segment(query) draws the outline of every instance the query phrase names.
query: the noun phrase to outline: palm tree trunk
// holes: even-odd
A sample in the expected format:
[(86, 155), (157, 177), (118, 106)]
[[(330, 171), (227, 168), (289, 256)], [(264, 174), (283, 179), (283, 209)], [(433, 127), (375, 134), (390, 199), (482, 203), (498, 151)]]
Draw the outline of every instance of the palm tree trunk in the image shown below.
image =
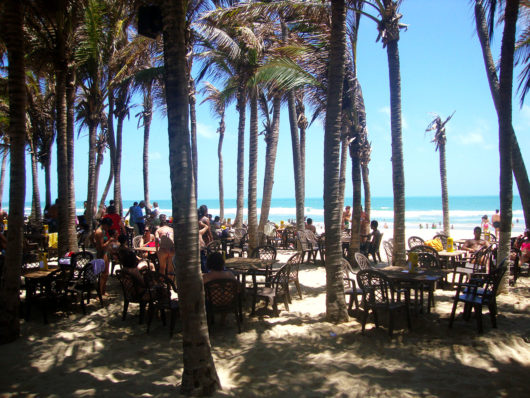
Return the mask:
[(273, 116), (271, 129), (266, 138), (266, 153), (265, 162), (264, 181), (262, 199), (260, 218), (260, 221), (258, 229), (260, 233), (264, 233), (265, 226), (268, 221), (269, 217), (272, 196), (272, 192), (274, 183), (275, 166), (278, 142), (281, 105), (281, 98), (279, 95), (275, 95), (273, 99)]
[(185, 37), (186, 15), (188, 2), (183, 0), (163, 0), (161, 4), (163, 8), (164, 54), (169, 146), (170, 175), (173, 206), (175, 246), (176, 254), (174, 258), (179, 298), (180, 313), (182, 320), (183, 362), (184, 368), (182, 374), (181, 393), (187, 395), (211, 395), (221, 387), (212, 356), (205, 311), (204, 288), (199, 264), (198, 227), (189, 126), (188, 81), (186, 77), (186, 46)]
[[(100, 173), (102, 163), (103, 165), (104, 158), (103, 153), (103, 149), (99, 148), (97, 153), (96, 160), (95, 171), (95, 175), (94, 180), (95, 180), (93, 196), (93, 203), (96, 204), (97, 202), (98, 192)], [(113, 173), (112, 168), (112, 164), (111, 167), (111, 175), (109, 176), (109, 180), (112, 181), (112, 177)]]
[(358, 140), (355, 140), (350, 146), (350, 154), (352, 165), (353, 202), (352, 208), (351, 236), (349, 249), (350, 257), (350, 262), (353, 258), (353, 254), (360, 251), (360, 235), (361, 231), (360, 229), (361, 207), (361, 173)]
[(113, 169), (112, 163), (111, 161), (109, 175), (104, 189), (100, 200), (99, 207), (97, 208), (101, 208), (103, 207), (106, 200), (107, 195), (110, 190), (111, 185), (113, 181), (114, 174)]
[(511, 132), (512, 124), (512, 95), (513, 71), (516, 31), (516, 26), (519, 7), (519, 0), (507, 0), (504, 15), (504, 29), (501, 47), (500, 74), (499, 85), (499, 144), (500, 166), (500, 211), (501, 218), (500, 233), (500, 237), (497, 260), (499, 263), (509, 256), (510, 250), (511, 227), (512, 219), (512, 202), (513, 198), (512, 187), (512, 136)]
[(40, 199), (40, 194), (38, 182), (38, 176), (37, 167), (38, 163), (34, 149), (31, 152), (31, 160), (32, 182), (32, 217), (33, 224), (37, 226), (41, 224), (42, 220), (42, 215)]
[(299, 129), (300, 142), (300, 169), (302, 188), (302, 197), (305, 198), (305, 158), (306, 136), (306, 130), (308, 123), (305, 116), (304, 95), (302, 88), (296, 92), (296, 110), (298, 121), (297, 125)]
[(236, 215), (233, 225), (240, 228), (243, 222), (244, 200), (244, 155), (245, 137), (244, 137), (246, 117), (246, 93), (244, 81), (241, 81), (238, 91), (237, 104), (237, 109), (239, 113), (238, 136), (237, 167), (237, 182)]
[(339, 202), (339, 161), (342, 119), (341, 115), (346, 43), (346, 28), (345, 24), (346, 10), (344, 0), (336, 0), (331, 3), (332, 21), (328, 75), (327, 106), (325, 124), (324, 155), (324, 218), (326, 234), (326, 311), (327, 319), (332, 322), (340, 322), (349, 320), (344, 296), (343, 275), (341, 261), (342, 257), (341, 244), (341, 220), (342, 208)]
[(45, 207), (48, 208), (52, 205), (51, 190), (51, 159), (52, 143), (50, 142), (47, 152), (48, 154), (44, 162), (45, 185)]
[(143, 171), (144, 193), (144, 199), (147, 207), (150, 205), (149, 190), (149, 145), (150, 127), (152, 119), (152, 104), (151, 87), (149, 87), (147, 92), (144, 96), (144, 110), (143, 114), (144, 132), (143, 157)]
[(195, 197), (198, 198), (198, 161), (197, 138), (197, 131), (196, 108), (196, 89), (194, 80), (191, 76), (191, 70), (187, 73), (189, 73), (189, 98), (190, 116), (191, 138), (191, 142), (193, 165), (193, 172), (195, 184)]
[(90, 123), (88, 127), (89, 133), (89, 142), (88, 165), (88, 173), (87, 196), (86, 221), (89, 227), (88, 235), (92, 235), (95, 213), (95, 198), (94, 198), (96, 186), (95, 178), (96, 174), (96, 154), (97, 148), (96, 141), (96, 134), (97, 126), (92, 122), (88, 122)]
[(23, 244), (23, 234), (25, 187), (25, 139), (26, 135), (25, 124), (26, 93), (25, 80), (23, 19), (24, 11), (21, 2), (12, 1), (4, 4), (4, 34), (8, 55), (8, 82), (9, 108), (9, 126), (11, 167), (10, 168), (9, 217), (9, 230), (5, 261), (2, 274), (0, 275), (2, 286), (0, 290), (0, 344), (10, 343), (20, 336), (19, 309), (20, 278)]
[(250, 100), (250, 125), (249, 148), (249, 169), (248, 192), (248, 223), (249, 245), (249, 252), (251, 253), (254, 248), (258, 246), (257, 227), (257, 173), (258, 151), (258, 105), (257, 94), (253, 88)]
[[(475, 13), (476, 27), (482, 49), (483, 56), (490, 89), (496, 110), (498, 114), (500, 110), (499, 85), (496, 70), (496, 66), (493, 60), (489, 43), (489, 36), (481, 0), (475, 3)], [(524, 161), (522, 157), (520, 149), (516, 135), (512, 125), (510, 128), (512, 137), (512, 162), (513, 174), (517, 184), (522, 206), (526, 228), (530, 228), (530, 183)]]
[(440, 172), (441, 182), (442, 202), (443, 220), (443, 229), (445, 234), (449, 237), (450, 231), (449, 206), (449, 200), (447, 183), (446, 162), (446, 158), (445, 143), (440, 143), (439, 148)]
[(0, 172), (0, 210), (3, 209), (2, 203), (3, 201), (4, 184), (5, 180), (5, 174), (7, 159), (8, 151), (7, 153), (7, 148), (4, 148), (4, 150), (2, 153), (2, 158)]
[(67, 62), (65, 56), (65, 48), (64, 37), (58, 36), (57, 40), (58, 56), (55, 66), (56, 74), (56, 120), (57, 142), (57, 182), (59, 187), (64, 189), (58, 189), (58, 254), (61, 256), (68, 251), (69, 233), (69, 215), (68, 211), (69, 199), (68, 190), (62, 187), (68, 187), (68, 171), (67, 128), (67, 106), (66, 93), (67, 71)]
[(117, 119), (116, 140), (114, 172), (114, 198), (117, 214), (122, 215), (123, 213), (123, 207), (121, 193), (121, 170), (122, 148), (123, 123), (125, 116), (124, 114), (120, 114)]
[(344, 118), (342, 118), (341, 133), (341, 147), (340, 160), (339, 183), (339, 202), (342, 209), (344, 206), (345, 197), (346, 175), (347, 171), (348, 149), (349, 148), (347, 131), (348, 129), (347, 124), (347, 120)]
[(66, 141), (68, 168), (68, 183), (66, 187), (68, 196), (67, 209), (68, 224), (67, 233), (68, 251), (78, 252), (78, 245), (76, 224), (77, 218), (76, 212), (75, 191), (74, 164), (74, 146), (75, 124), (75, 114), (74, 116), (76, 89), (75, 85), (76, 75), (74, 67), (69, 67), (67, 75), (66, 91), (67, 109), (67, 132)]
[(304, 206), (303, 187), (301, 167), (301, 162), (300, 147), (298, 127), (298, 119), (296, 109), (295, 95), (294, 91), (290, 91), (287, 95), (288, 101), (288, 109), (290, 125), (293, 159), (295, 193), (296, 209), (296, 228), (299, 232), (305, 229), (304, 216)]
[(394, 196), (394, 250), (393, 257), (395, 265), (400, 266), (404, 266), (406, 261), (405, 231), (405, 184), (403, 160), (402, 135), (401, 106), (401, 95), (400, 66), (398, 46), (397, 40), (390, 40), (387, 44), (387, 54), (389, 69), (391, 120), (392, 152), (392, 173)]
[[(371, 194), (369, 176), (369, 169), (367, 165), (361, 163), (361, 169), (362, 177), (364, 192), (364, 211), (368, 220), (371, 220)], [(370, 231), (360, 231), (364, 234), (368, 233)]]
[(222, 112), (219, 128), (218, 156), (219, 168), (218, 174), (219, 186), (219, 196), (220, 214), (220, 218), (223, 223), (224, 217), (224, 195), (223, 172), (223, 164), (222, 149), (224, 137), (225, 129), (224, 115), (224, 111)]

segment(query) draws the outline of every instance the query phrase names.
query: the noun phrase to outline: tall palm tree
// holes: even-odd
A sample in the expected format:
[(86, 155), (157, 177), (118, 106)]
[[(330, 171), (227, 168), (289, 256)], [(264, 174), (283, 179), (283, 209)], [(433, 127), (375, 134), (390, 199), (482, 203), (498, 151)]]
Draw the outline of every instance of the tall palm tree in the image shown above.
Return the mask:
[(170, 174), (175, 232), (175, 248), (176, 254), (174, 258), (179, 296), (180, 311), (183, 323), (183, 357), (184, 369), (182, 373), (181, 393), (188, 395), (210, 395), (220, 388), (220, 384), (212, 357), (204, 306), (204, 289), (199, 266), (198, 225), (190, 143), (189, 121), (188, 86), (186, 59), (187, 48), (185, 39), (187, 2), (182, 0), (163, 0), (160, 2), (163, 27), (166, 94), (168, 122)]
[(447, 124), (454, 114), (454, 113), (442, 122), (440, 115), (435, 115), (434, 120), (426, 127), (426, 132), (434, 131), (434, 137), (432, 141), (435, 143), (435, 150), (439, 151), (440, 173), (441, 182), (442, 200), (443, 224), (444, 234), (449, 235), (450, 230), (449, 213), (449, 200), (447, 184), (446, 157), (446, 142), (445, 125)]
[(499, 144), (500, 166), (500, 207), (501, 215), (500, 236), (497, 261), (502, 261), (509, 256), (510, 250), (511, 227), (512, 219), (512, 201), (513, 197), (512, 188), (512, 94), (514, 57), (516, 34), (516, 29), (519, 7), (519, 0), (506, 0), (504, 12), (504, 28), (501, 47), (501, 53), (499, 83), (499, 103), (500, 105), (498, 114), (499, 124)]
[(222, 92), (218, 90), (215, 86), (208, 82), (205, 82), (203, 92), (206, 95), (201, 104), (208, 101), (211, 105), (214, 116), (219, 117), (219, 126), (217, 130), (219, 134), (218, 149), (217, 151), (218, 155), (218, 177), (219, 193), (220, 217), (222, 221), (224, 218), (224, 195), (223, 172), (223, 162), (222, 151), (225, 129), (225, 114), (226, 100)]
[(24, 3), (15, 1), (4, 3), (2, 19), (4, 41), (8, 52), (8, 76), (10, 152), (11, 164), (10, 171), (9, 216), (8, 220), (9, 226), (6, 254), (1, 276), (2, 286), (0, 290), (0, 344), (8, 343), (18, 338), (20, 333), (19, 313), (20, 263), (22, 257), (23, 243), (24, 210), (25, 190), (25, 172), (26, 104), (25, 74), (23, 21), (24, 11)]
[[(499, 91), (499, 83), (497, 75), (497, 69), (491, 53), (489, 33), (482, 1), (476, 0), (475, 7), (475, 19), (477, 32), (481, 46), (489, 84), (492, 96), (497, 113), (499, 113), (500, 106)], [(526, 227), (530, 229), (530, 184), (524, 161), (522, 157), (518, 141), (512, 126), (511, 130), (512, 138), (512, 164), (513, 172), (518, 188), (524, 215)]]
[(327, 103), (325, 127), (324, 152), (324, 218), (326, 233), (326, 312), (328, 320), (335, 322), (344, 321), (348, 319), (343, 290), (341, 258), (341, 219), (342, 209), (339, 200), (339, 159), (341, 135), (341, 115), (346, 45), (346, 9), (344, 0), (334, 0), (331, 4), (331, 30), (328, 74)]
[(379, 34), (377, 40), (382, 40), (383, 47), (386, 47), (389, 71), (391, 121), (392, 158), (392, 174), (394, 197), (394, 249), (393, 258), (396, 265), (404, 265), (406, 260), (405, 231), (405, 184), (403, 160), (402, 129), (400, 67), (398, 43), (400, 36), (400, 29), (406, 27), (400, 21), (402, 15), (397, 12), (402, 0), (371, 0), (371, 4), (378, 13), (379, 17), (372, 16), (367, 13), (362, 14), (375, 21), (378, 25)]

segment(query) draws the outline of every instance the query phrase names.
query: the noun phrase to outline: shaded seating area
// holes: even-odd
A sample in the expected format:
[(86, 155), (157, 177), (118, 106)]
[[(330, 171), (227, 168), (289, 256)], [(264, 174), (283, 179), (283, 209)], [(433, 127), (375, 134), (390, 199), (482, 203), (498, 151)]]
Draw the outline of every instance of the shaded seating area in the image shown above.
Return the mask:
[[(391, 339), (393, 335), (395, 311), (401, 311), (405, 312), (408, 328), (412, 329), (409, 308), (410, 302), (408, 289), (399, 289), (395, 290), (393, 286), (386, 276), (376, 270), (366, 269), (357, 272), (357, 282), (362, 291), (362, 306), (364, 311), (361, 318), (362, 331), (363, 335), (370, 310), (373, 315), (376, 328), (379, 326), (379, 318), (383, 312), (387, 312), (389, 319), (388, 326)], [(400, 295), (400, 293), (404, 293), (405, 301), (398, 301), (397, 299)]]
[(220, 314), (223, 316), (228, 313), (234, 314), (238, 329), (238, 333), (241, 333), (241, 325), (243, 317), (242, 312), (241, 292), (240, 285), (236, 280), (228, 279), (217, 279), (208, 282), (204, 285), (205, 291), (205, 302), (208, 322), (208, 326), (210, 331), (214, 323), (215, 315)]
[(179, 315), (179, 304), (177, 296), (177, 290), (173, 281), (167, 276), (158, 272), (148, 271), (144, 277), (149, 295), (147, 333), (149, 333), (153, 317), (158, 312), (164, 326), (166, 325), (166, 310), (170, 311), (170, 337), (172, 337), (175, 328), (176, 320)]
[(251, 293), (252, 295), (252, 314), (255, 314), (256, 304), (258, 301), (262, 300), (266, 302), (265, 309), (271, 301), (275, 317), (279, 315), (278, 304), (283, 303), (287, 311), (289, 311), (289, 302), (290, 298), (289, 293), (290, 265), (289, 263), (284, 265), (275, 273), (270, 282), (261, 283), (255, 282)]
[(424, 245), (425, 241), (421, 237), (415, 236), (410, 236), (407, 241), (409, 248), (410, 249), (411, 249), (416, 246), (420, 245)]
[(363, 254), (367, 256), (367, 257), (371, 255), (373, 259), (374, 263), (382, 262), (381, 256), (380, 253), (380, 247), (384, 233), (380, 233), (372, 237), (372, 241), (363, 249), (361, 251)]
[(464, 320), (468, 321), (471, 315), (471, 311), (474, 310), (477, 323), (477, 328), (479, 333), (483, 333), (482, 307), (487, 306), (489, 311), (492, 327), (497, 328), (496, 322), (497, 308), (496, 298), (498, 289), (501, 281), (506, 271), (506, 267), (504, 261), (499, 267), (492, 272), (483, 276), (482, 278), (473, 278), (467, 283), (459, 283), (454, 297), (453, 305), (449, 322), (449, 328), (452, 328), (458, 303), (462, 302), (464, 306), (463, 316)]
[(122, 320), (126, 319), (128, 308), (130, 303), (135, 303), (139, 304), (140, 311), (139, 318), (139, 324), (143, 322), (146, 307), (150, 301), (150, 294), (146, 287), (144, 277), (146, 270), (142, 273), (136, 268), (131, 270), (124, 268), (115, 272), (122, 288), (123, 298), (123, 307)]

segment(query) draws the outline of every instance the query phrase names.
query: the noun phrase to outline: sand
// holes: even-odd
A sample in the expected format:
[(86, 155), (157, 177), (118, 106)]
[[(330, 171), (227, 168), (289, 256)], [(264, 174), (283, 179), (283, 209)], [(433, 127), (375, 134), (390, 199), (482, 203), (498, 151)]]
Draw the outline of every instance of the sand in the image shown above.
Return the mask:
[[(409, 331), (402, 322), (397, 324), (393, 340), (389, 338), (387, 328), (376, 329), (369, 321), (365, 334), (361, 335), (361, 325), (354, 317), (347, 323), (336, 325), (325, 321), (325, 272), (321, 264), (303, 265), (300, 274), (303, 296), (302, 301), (292, 287), (293, 301), (288, 312), (280, 305), (281, 315), (274, 318), (269, 311), (259, 311), (259, 316), (250, 317), (245, 313), (242, 333), (238, 335), (234, 319), (229, 315), (223, 327), (217, 322), (211, 335), (213, 355), (223, 388), (216, 397), (364, 397), (368, 396), (397, 397), (469, 397), (486, 396), (527, 397), (530, 392), (529, 376), (530, 366), (530, 278), (523, 276), (508, 293), (499, 296), (498, 329), (493, 329), (485, 309), (484, 334), (478, 335), (475, 321), (467, 322), (458, 315), (452, 330), (447, 328), (454, 292), (437, 289), (436, 294), (436, 307), (431, 314), (420, 314), (412, 318), (413, 330)], [(130, 304), (128, 319), (121, 321), (122, 300), (120, 287), (116, 279), (111, 277), (109, 281), (110, 298), (102, 309), (97, 302), (91, 302), (85, 317), (76, 305), (67, 312), (59, 312), (50, 317), (50, 325), (43, 325), (39, 311), (34, 311), (29, 322), (22, 321), (22, 336), (16, 342), (0, 347), (0, 396), (77, 397), (137, 396), (154, 397), (175, 396), (178, 391), (182, 369), (182, 341), (178, 331), (170, 341), (168, 328), (155, 318), (150, 334), (146, 334), (146, 325), (138, 325), (138, 305)], [(285, 261), (294, 251), (281, 251), (279, 261)], [(408, 234), (421, 234), (420, 230)]]

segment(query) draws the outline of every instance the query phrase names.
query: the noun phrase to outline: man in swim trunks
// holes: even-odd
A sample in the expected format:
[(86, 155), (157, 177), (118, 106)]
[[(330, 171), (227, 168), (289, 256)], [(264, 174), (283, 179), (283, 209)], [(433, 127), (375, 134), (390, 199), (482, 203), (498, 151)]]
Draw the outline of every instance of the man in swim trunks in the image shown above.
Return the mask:
[(475, 227), (474, 230), (474, 239), (467, 239), (462, 247), (462, 250), (465, 250), (471, 253), (473, 253), (477, 251), (484, 246), (485, 246), (489, 245), (487, 241), (481, 239), (481, 235), (482, 231), (480, 227)]
[(496, 209), (494, 214), (491, 219), (493, 226), (495, 229), (495, 234), (497, 238), (498, 239), (499, 239), (500, 221), (501, 220), (500, 215), (499, 209)]

